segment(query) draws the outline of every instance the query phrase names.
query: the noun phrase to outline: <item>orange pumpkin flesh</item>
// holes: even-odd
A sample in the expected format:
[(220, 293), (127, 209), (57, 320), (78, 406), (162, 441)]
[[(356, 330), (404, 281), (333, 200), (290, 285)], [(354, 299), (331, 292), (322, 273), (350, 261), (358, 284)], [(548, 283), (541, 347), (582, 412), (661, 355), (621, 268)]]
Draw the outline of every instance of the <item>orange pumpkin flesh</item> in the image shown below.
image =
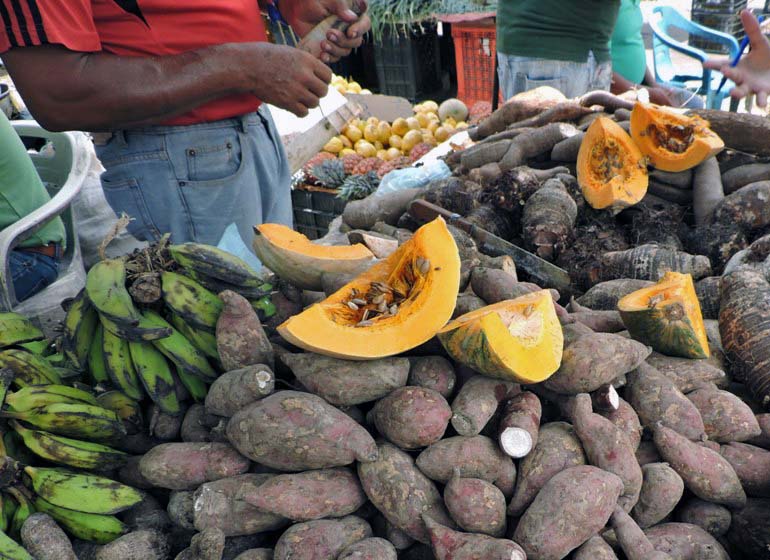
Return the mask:
[(558, 370), (561, 361), (563, 346), (563, 335), (550, 292), (545, 289), (510, 300), (506, 300), (468, 313), (454, 320), (440, 330), (438, 336), (448, 353), (456, 360), (487, 376), (526, 383), (537, 383), (545, 380)]
[(707, 121), (697, 116), (685, 116), (652, 104), (636, 103), (631, 113), (631, 136), (638, 147), (654, 167), (666, 171), (677, 172), (692, 168), (724, 149), (724, 143), (720, 137), (710, 129)]
[(313, 243), (305, 236), (281, 224), (262, 224), (254, 228), (255, 234), (253, 241), (253, 247), (261, 262), (281, 278), (302, 289), (322, 291), (321, 277), (325, 273), (355, 274), (364, 271), (374, 262), (375, 258), (371, 251), (362, 244), (347, 246), (326, 246)]
[(399, 354), (428, 341), (451, 318), (456, 301), (460, 278), (460, 260), (457, 247), (442, 218), (438, 218), (416, 230), (413, 237), (402, 245), (387, 259), (378, 263), (326, 299), (291, 318), (278, 327), (279, 334), (289, 342), (306, 350), (338, 358), (358, 360), (373, 359)]
[(646, 165), (642, 154), (631, 138), (617, 123), (606, 117), (599, 117), (589, 127), (582, 141), (578, 155), (577, 166), (577, 178), (584, 197), (591, 207), (598, 209), (607, 209), (617, 212), (640, 201), (647, 192), (648, 180)]

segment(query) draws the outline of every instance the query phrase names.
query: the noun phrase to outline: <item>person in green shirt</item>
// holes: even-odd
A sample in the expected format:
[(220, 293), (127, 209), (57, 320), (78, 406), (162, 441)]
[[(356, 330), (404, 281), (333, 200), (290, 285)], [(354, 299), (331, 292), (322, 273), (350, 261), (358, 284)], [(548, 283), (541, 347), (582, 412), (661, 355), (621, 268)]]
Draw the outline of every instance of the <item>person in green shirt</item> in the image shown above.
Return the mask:
[(609, 43), (618, 13), (620, 0), (499, 0), (497, 15), (497, 43), (500, 85), (506, 99), (520, 92), (543, 86), (554, 87), (570, 98), (598, 89), (609, 90), (612, 72)]
[(617, 21), (611, 39), (610, 48), (613, 73), (611, 91), (617, 95), (641, 86), (646, 88), (651, 102), (660, 105), (694, 108), (703, 108), (703, 99), (691, 91), (683, 88), (669, 87), (658, 84), (647, 64), (645, 48), (642, 33), (644, 22), (639, 0), (621, 0)]
[[(3, 113), (0, 117), (0, 231), (11, 225), (49, 201), (49, 196), (24, 145), (6, 116)], [(12, 281), (17, 301), (21, 301), (30, 297), (52, 283), (58, 277), (58, 261), (64, 248), (66, 238), (64, 225), (60, 218), (54, 218), (34, 234), (22, 242), (9, 256)]]

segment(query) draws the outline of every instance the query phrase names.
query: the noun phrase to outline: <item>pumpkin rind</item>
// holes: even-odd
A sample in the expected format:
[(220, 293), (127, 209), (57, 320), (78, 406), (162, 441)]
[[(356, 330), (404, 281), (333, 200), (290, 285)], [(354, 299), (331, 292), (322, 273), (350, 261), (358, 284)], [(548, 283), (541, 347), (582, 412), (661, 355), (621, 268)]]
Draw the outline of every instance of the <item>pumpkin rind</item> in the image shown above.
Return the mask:
[[(306, 350), (342, 359), (363, 360), (380, 358), (399, 354), (428, 341), (451, 318), (456, 302), (460, 279), (460, 260), (457, 246), (443, 219), (438, 218), (416, 230), (413, 237), (402, 245), (391, 255), (327, 298), (286, 321), (278, 327), (279, 334), (290, 343)], [(396, 315), (379, 317), (362, 322), (362, 312), (352, 301), (371, 289), (373, 283), (385, 284), (406, 297), (398, 303)]]
[(356, 274), (364, 271), (374, 263), (375, 257), (370, 250), (361, 244), (345, 246), (326, 246), (313, 243), (305, 236), (281, 224), (262, 224), (254, 228), (255, 234), (252, 244), (256, 254), (262, 263), (279, 277), (302, 289), (322, 291), (321, 277), (325, 273)]
[(660, 281), (653, 286), (636, 291), (622, 298), (618, 303), (618, 309), (624, 324), (632, 338), (650, 346), (656, 351), (669, 356), (688, 358), (708, 358), (710, 351), (699, 304), (691, 275), (668, 271)]
[(591, 207), (598, 209), (607, 209), (617, 212), (640, 201), (646, 195), (648, 184), (648, 177), (646, 165), (642, 153), (625, 130), (612, 120), (606, 117), (598, 117), (589, 127), (581, 143), (577, 161), (577, 178), (584, 197)]
[(685, 116), (652, 104), (636, 103), (631, 114), (630, 125), (631, 135), (635, 143), (654, 167), (665, 171), (678, 172), (695, 167), (705, 160), (721, 151), (724, 147), (724, 143), (720, 137), (710, 129), (708, 121), (697, 116)]
[[(563, 347), (563, 335), (550, 292), (544, 290), (496, 303), (468, 313), (452, 321), (438, 332), (439, 340), (450, 355), (457, 361), (487, 376), (526, 383), (537, 383), (545, 380), (559, 369)], [(518, 329), (518, 334), (509, 329)]]

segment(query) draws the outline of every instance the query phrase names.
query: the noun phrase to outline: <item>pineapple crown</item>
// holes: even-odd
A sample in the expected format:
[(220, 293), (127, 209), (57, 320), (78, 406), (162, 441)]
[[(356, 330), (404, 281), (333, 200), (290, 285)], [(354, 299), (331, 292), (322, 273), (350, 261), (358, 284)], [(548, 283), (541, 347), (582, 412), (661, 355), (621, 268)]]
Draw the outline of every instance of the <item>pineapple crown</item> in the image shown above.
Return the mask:
[(339, 189), (343, 184), (347, 176), (343, 162), (339, 159), (331, 159), (323, 161), (319, 164), (312, 167), (312, 174), (322, 186), (331, 189)]
[(337, 196), (345, 200), (357, 200), (365, 198), (374, 192), (379, 185), (380, 179), (376, 171), (370, 171), (365, 174), (357, 175), (352, 175), (347, 178), (342, 185)]

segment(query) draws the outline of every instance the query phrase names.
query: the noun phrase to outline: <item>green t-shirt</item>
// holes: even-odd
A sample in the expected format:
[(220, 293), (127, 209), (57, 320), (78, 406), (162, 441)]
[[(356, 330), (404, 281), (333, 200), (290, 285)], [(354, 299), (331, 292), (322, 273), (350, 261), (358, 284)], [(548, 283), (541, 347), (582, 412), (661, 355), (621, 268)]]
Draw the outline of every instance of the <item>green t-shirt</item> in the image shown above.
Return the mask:
[(640, 0), (621, 0), (620, 8), (616, 25), (611, 40), (611, 55), (613, 70), (626, 79), (636, 84), (642, 84), (646, 69), (646, 54), (642, 35), (643, 21), (643, 15), (639, 5)]
[(497, 14), (497, 49), (504, 54), (552, 60), (586, 62), (590, 50), (599, 62), (610, 61), (609, 41), (618, 15), (619, 0), (499, 0)]
[[(49, 196), (24, 145), (5, 115), (0, 115), (0, 231), (24, 217), (50, 200)], [(56, 218), (48, 223), (35, 234), (23, 241), (19, 246), (28, 247), (46, 245), (50, 243), (64, 243), (66, 238), (64, 225), (60, 218)]]

